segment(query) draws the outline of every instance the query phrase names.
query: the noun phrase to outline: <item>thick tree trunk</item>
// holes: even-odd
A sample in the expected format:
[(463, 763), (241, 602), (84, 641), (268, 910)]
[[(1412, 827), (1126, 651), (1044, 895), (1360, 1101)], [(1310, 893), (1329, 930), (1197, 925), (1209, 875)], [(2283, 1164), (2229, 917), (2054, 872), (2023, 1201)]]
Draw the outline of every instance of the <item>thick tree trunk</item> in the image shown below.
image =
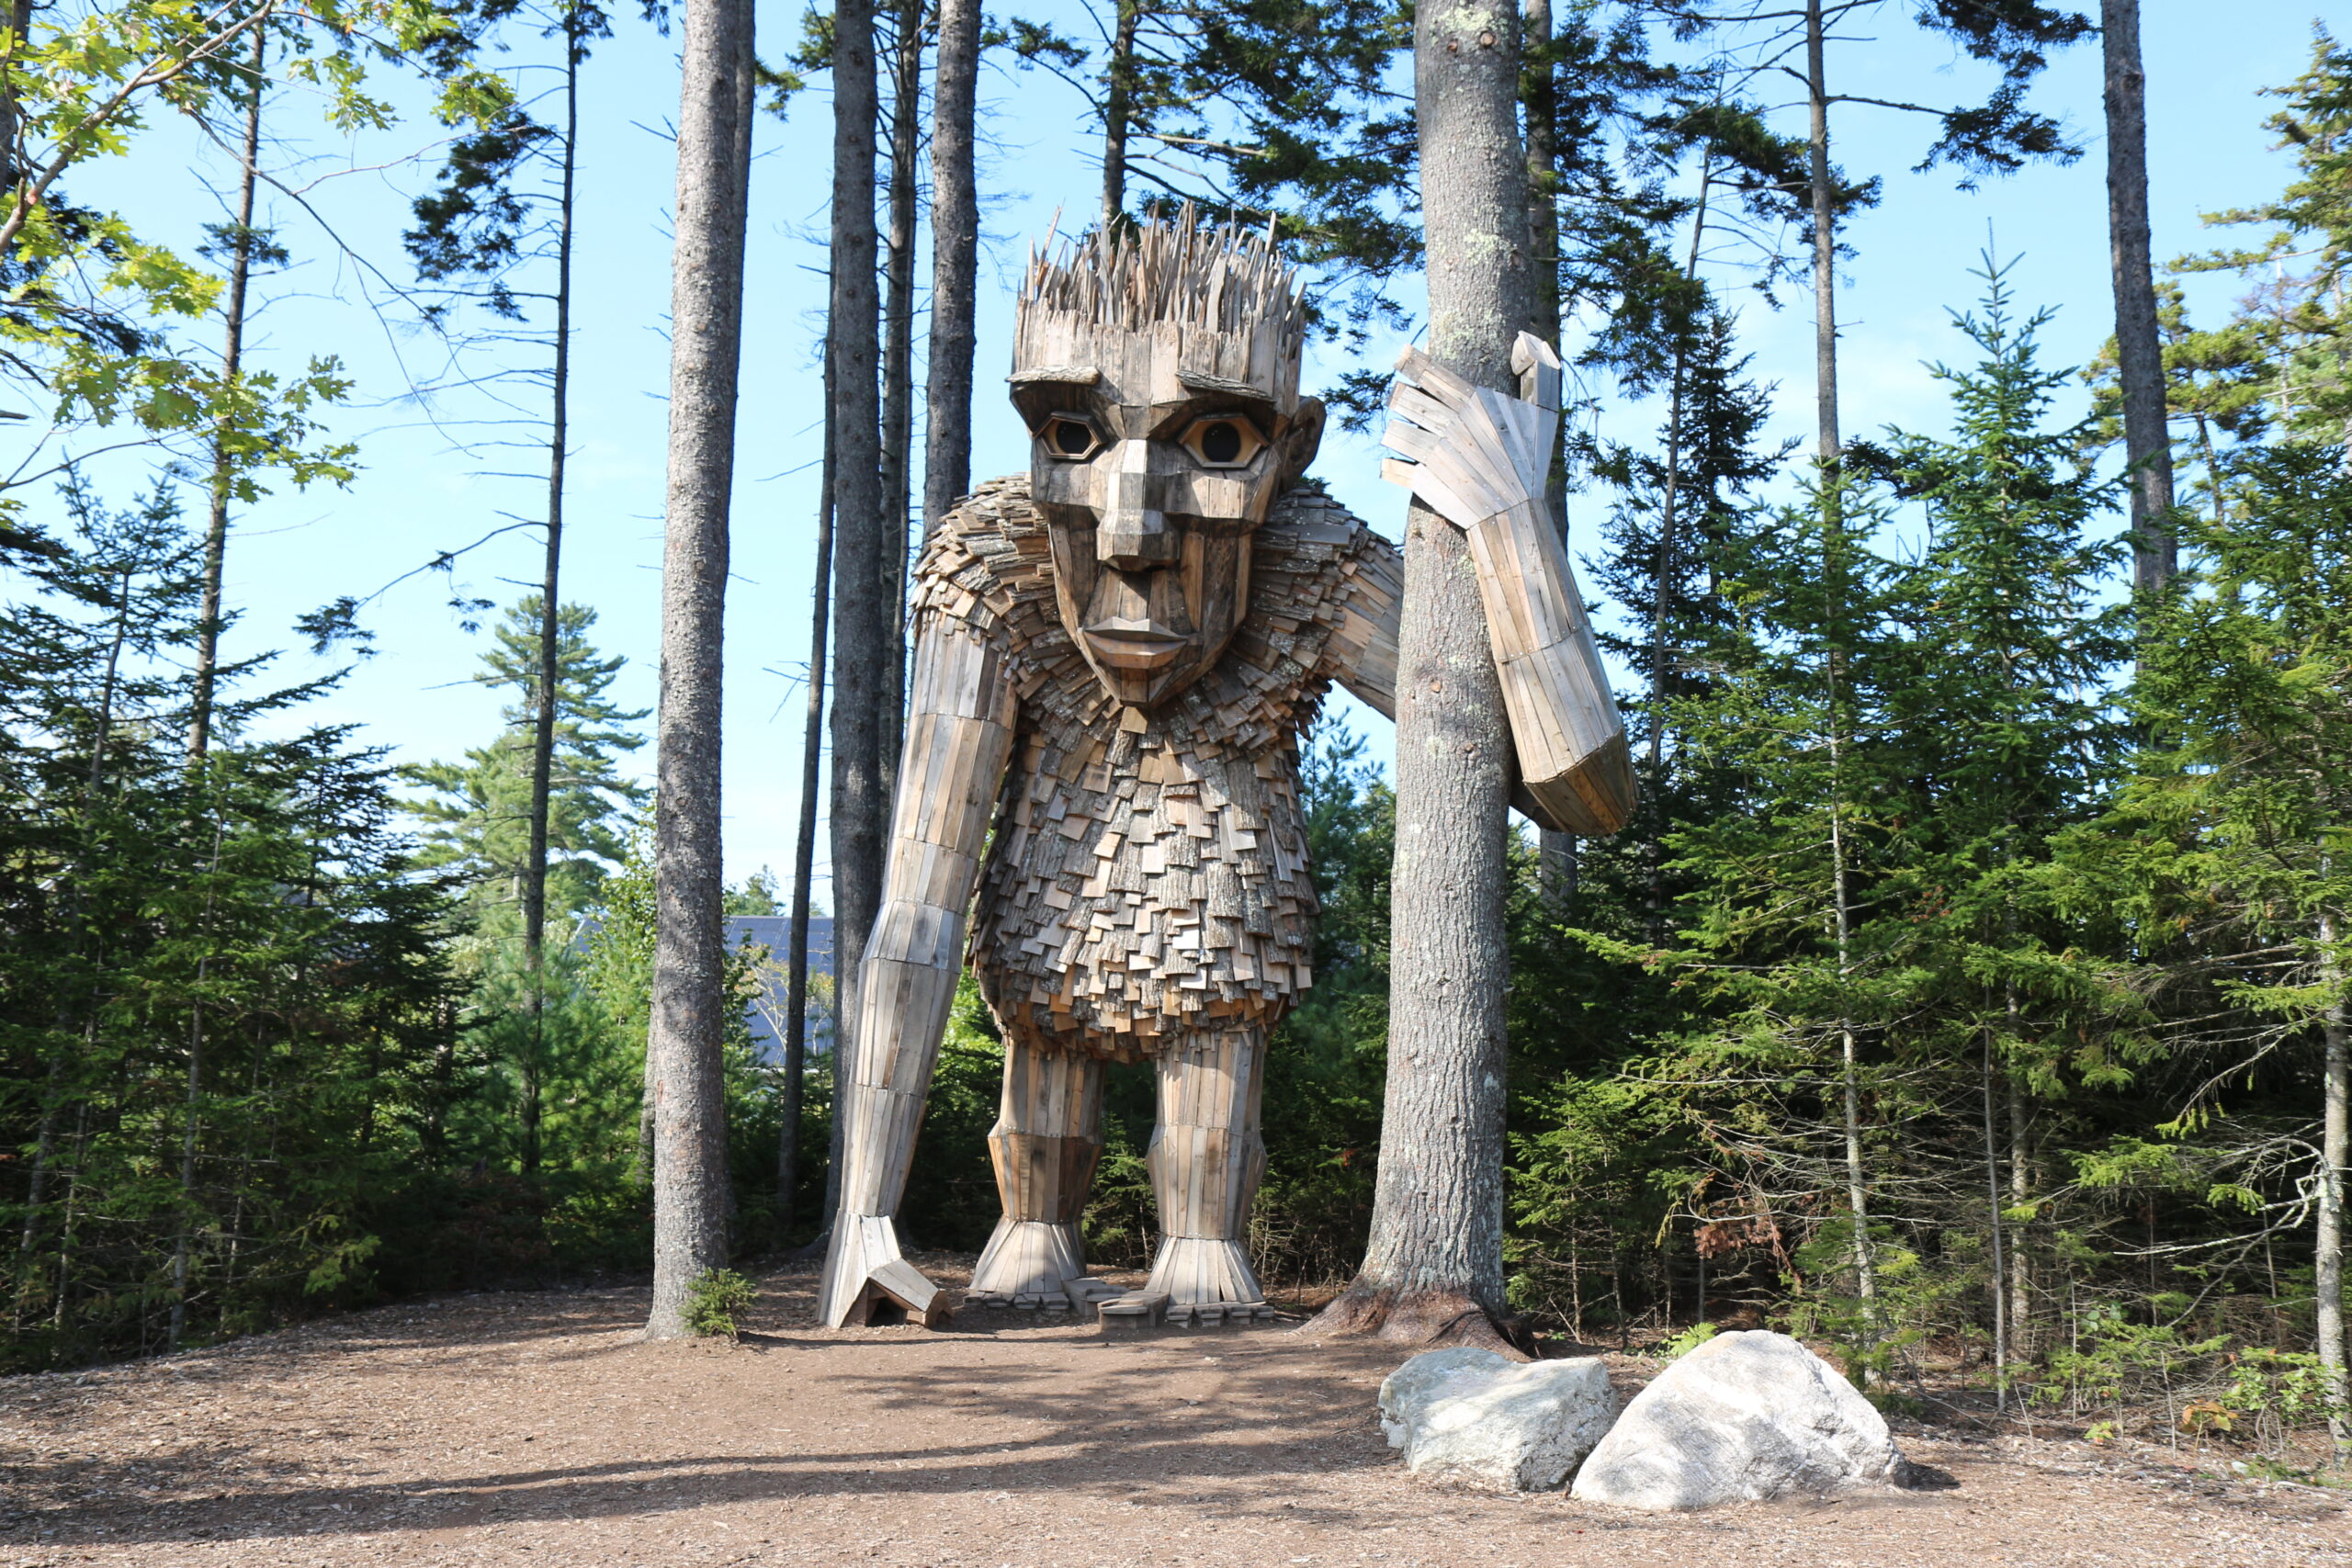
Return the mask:
[(689, 1288), (700, 1275), (727, 1262), (729, 1202), (721, 1049), (726, 1007), (721, 897), (721, 648), (740, 354), (753, 58), (753, 9), (747, 0), (706, 0), (685, 13), (674, 228), (672, 365), (655, 840), (658, 923), (650, 1042), (655, 1119), (655, 1274), (649, 1338), (683, 1337)]
[(924, 531), (934, 528), (969, 488), (978, 224), (974, 148), (977, 79), (981, 17), (979, 0), (941, 0), (933, 91), (933, 269), (923, 502)]
[(904, 606), (911, 500), (914, 287), (916, 248), (921, 66), (928, 0), (902, 0), (896, 21), (891, 114), (882, 418), (883, 513), (886, 535), (876, 591), (888, 615), (883, 626), (882, 690), (877, 700), (881, 724), (878, 748), (884, 799), (893, 799), (902, 736), (906, 654)]
[[(831, 400), (834, 457), (834, 646), (830, 829), (835, 914), (834, 961), (838, 1005), (834, 1067), (836, 1086), (850, 1081), (854, 1061), (857, 975), (879, 902), (889, 800), (884, 790), (882, 706), (890, 689), (882, 666), (892, 640), (891, 612), (879, 592), (888, 533), (882, 481), (878, 395), (875, 135), (877, 102), (872, 0), (842, 0), (837, 6), (834, 58), (835, 115), (828, 344), (835, 385)], [(841, 1164), (837, 1117), (833, 1168)]]
[[(820, 506), (818, 520), (802, 773), (791, 895), (787, 961), (787, 1005), (784, 1063), (785, 1084), (778, 1152), (778, 1224), (790, 1226), (797, 1176), (799, 1131), (807, 1056), (808, 929), (811, 917), (814, 852), (821, 770), (832, 548), (833, 430), (829, 421), (823, 438)], [(827, 1213), (837, 1192), (838, 1160), (828, 1177)], [(833, 379), (828, 353), (823, 382), (829, 405)]]
[(2145, 125), (2145, 79), (2141, 59), (2138, 0), (2101, 0), (2111, 267), (2129, 479), (2135, 587), (2145, 592), (2162, 587), (2177, 570), (2177, 543), (2172, 519), (2174, 479), (2169, 452), (2165, 385), (2152, 267)]
[(1111, 51), (1105, 66), (1103, 108), (1104, 131), (1102, 222), (1106, 229), (1115, 223), (1124, 211), (1128, 142), (1133, 111), (1133, 73), (1137, 31), (1146, 0), (1118, 0)]
[[(220, 636), (222, 628), (223, 580), (234, 467), (229, 447), (230, 430), (224, 424), (215, 436), (192, 693), (188, 753), (191, 765), (200, 766), (207, 756), (211, 737)], [(232, 386), (240, 376), (254, 240), (252, 228), (257, 183), (257, 164), (266, 79), (266, 28), (256, 27), (252, 33), (247, 68), (251, 77), (243, 132), (235, 233), (232, 244), (228, 295), (224, 309), (223, 381)]]
[[(1392, 1340), (1498, 1342), (1504, 1286), (1502, 1261), (1506, 841), (1511, 747), (1470, 553), (1460, 532), (1416, 502), (1408, 518), (1397, 688), (1396, 805), (1388, 1074), (1370, 1243), (1362, 1272), (1316, 1323), (1317, 1332), (1376, 1332)], [(1509, 351), (1530, 318), (1532, 296), (1525, 168), (1515, 114), (1519, 85), (1518, 13), (1506, 0), (1474, 0), (1451, 9), (1425, 6), (1416, 17), (1415, 76), (1430, 301), (1429, 353), (1446, 367), (1487, 387), (1516, 390)]]

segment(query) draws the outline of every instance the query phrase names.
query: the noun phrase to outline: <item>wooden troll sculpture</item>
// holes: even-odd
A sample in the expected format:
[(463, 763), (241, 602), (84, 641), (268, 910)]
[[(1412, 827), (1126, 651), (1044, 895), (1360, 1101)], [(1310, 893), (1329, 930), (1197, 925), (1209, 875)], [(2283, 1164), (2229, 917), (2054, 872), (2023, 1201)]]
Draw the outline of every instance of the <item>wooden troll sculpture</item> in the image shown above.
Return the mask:
[[(989, 1139), (1004, 1214), (974, 1272), (971, 1301), (1213, 1322), (1266, 1314), (1243, 1241), (1265, 1158), (1258, 1122), (1269, 1032), (1311, 980), (1312, 887), (1298, 792), (1298, 738), (1334, 680), (1393, 717), (1402, 564), (1398, 552), (1305, 479), (1324, 425), (1321, 403), (1298, 394), (1303, 304), (1267, 238), (1200, 225), (1191, 210), (1033, 258), (1018, 308), (1012, 396), (1034, 436), (1029, 474), (989, 482), (936, 524), (918, 568), (912, 685), (882, 906), (860, 971), (841, 1204), (819, 1297), (825, 1324), (944, 1318), (944, 1298), (901, 1255), (893, 1225), (965, 947), (1007, 1051), (1001, 1116)], [(1387, 444), (1408, 457), (1382, 470), (1468, 536), (1519, 764), (1518, 807), (1543, 825), (1594, 835), (1621, 827), (1634, 801), (1627, 749), (1545, 495), (1560, 364), (1548, 345), (1521, 338), (1521, 401), (1469, 385), (1415, 352), (1402, 359)], [(1158, 1073), (1158, 1122), (1147, 1156), (1163, 1234), (1148, 1286), (1129, 1296), (1086, 1278), (1077, 1223), (1099, 1157), (1104, 1064), (1149, 1060)]]

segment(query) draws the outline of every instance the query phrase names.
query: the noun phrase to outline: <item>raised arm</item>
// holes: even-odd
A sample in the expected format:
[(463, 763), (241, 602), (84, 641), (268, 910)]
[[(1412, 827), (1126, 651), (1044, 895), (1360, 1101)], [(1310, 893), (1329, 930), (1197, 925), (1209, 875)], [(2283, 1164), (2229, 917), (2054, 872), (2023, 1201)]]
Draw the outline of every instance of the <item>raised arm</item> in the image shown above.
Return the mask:
[(939, 1314), (939, 1293), (900, 1254), (892, 1217), (903, 1193), (923, 1103), (958, 979), (967, 910), (1012, 746), (1015, 700), (996, 650), (968, 625), (928, 614), (919, 623), (910, 705), (899, 773), (882, 903), (859, 973), (854, 1072), (843, 1092), (844, 1162), (840, 1200), (819, 1297), (820, 1321), (833, 1326), (895, 1306), (928, 1322)]
[(1383, 472), (1465, 532), (1477, 574), (1490, 639), (1521, 771), (1520, 807), (1544, 826), (1589, 836), (1614, 832), (1633, 815), (1637, 789), (1623, 728), (1560, 536), (1544, 496), (1556, 426), (1559, 361), (1548, 344), (1522, 333), (1513, 356), (1528, 398), (1516, 400), (1464, 381), (1413, 349), (1401, 357), (1385, 443), (1410, 461), (1384, 461)]

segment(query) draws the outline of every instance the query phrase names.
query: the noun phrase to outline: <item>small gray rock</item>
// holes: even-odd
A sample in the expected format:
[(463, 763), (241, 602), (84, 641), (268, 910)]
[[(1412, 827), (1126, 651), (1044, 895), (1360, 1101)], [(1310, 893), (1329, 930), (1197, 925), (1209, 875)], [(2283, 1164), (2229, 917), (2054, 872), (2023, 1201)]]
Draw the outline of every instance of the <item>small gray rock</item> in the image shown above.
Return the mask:
[(1828, 1496), (1874, 1486), (1905, 1484), (1912, 1474), (1880, 1413), (1837, 1371), (1790, 1337), (1768, 1331), (1720, 1334), (1678, 1359), (1636, 1395), (1579, 1470), (1571, 1495), (1576, 1500), (1656, 1510), (1685, 1509), (1796, 1495)]
[(1619, 1408), (1603, 1364), (1593, 1358), (1518, 1364), (1491, 1350), (1458, 1346), (1416, 1357), (1389, 1376), (1380, 1391), (1383, 1426), (1392, 1446), (1403, 1449), (1408, 1472), (1430, 1479), (1500, 1492), (1548, 1490), (1558, 1486), (1608, 1429)]

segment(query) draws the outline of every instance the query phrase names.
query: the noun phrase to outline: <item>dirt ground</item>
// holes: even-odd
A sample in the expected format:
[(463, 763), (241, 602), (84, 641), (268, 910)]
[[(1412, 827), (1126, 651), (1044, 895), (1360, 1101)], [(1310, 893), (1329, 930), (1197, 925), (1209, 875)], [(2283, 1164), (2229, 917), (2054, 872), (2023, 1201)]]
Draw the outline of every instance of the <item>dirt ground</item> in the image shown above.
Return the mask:
[[(211, 1349), (82, 1373), (0, 1379), (0, 1565), (119, 1562), (202, 1565), (853, 1563), (1089, 1568), (1130, 1564), (1359, 1564), (1535, 1568), (1539, 1563), (1847, 1566), (2352, 1564), (2352, 1499), (2307, 1488), (2217, 1477), (2158, 1450), (2120, 1456), (2076, 1442), (1903, 1433), (1906, 1452), (1957, 1477), (1958, 1490), (1655, 1517), (1576, 1505), (1558, 1494), (1508, 1499), (1433, 1489), (1406, 1478), (1376, 1430), (1372, 1402), (1396, 1348), (1303, 1338), (1276, 1325), (1106, 1342), (1090, 1328), (1009, 1313), (968, 1313), (950, 1330), (811, 1328), (812, 1276), (802, 1270), (768, 1279), (742, 1343), (642, 1344), (643, 1290), (473, 1295), (387, 1308)], [(1614, 1363), (1627, 1393), (1643, 1375), (1636, 1362)]]

